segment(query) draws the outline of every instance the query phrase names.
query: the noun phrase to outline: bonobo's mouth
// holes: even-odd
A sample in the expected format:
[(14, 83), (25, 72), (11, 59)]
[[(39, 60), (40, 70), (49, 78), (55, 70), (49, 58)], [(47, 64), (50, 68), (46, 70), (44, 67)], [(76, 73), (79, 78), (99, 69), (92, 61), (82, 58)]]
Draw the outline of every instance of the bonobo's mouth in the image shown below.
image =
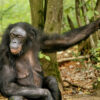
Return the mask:
[(22, 49), (22, 47), (20, 47), (16, 49), (14, 48), (12, 48), (10, 49), (11, 53), (15, 55), (20, 53)]

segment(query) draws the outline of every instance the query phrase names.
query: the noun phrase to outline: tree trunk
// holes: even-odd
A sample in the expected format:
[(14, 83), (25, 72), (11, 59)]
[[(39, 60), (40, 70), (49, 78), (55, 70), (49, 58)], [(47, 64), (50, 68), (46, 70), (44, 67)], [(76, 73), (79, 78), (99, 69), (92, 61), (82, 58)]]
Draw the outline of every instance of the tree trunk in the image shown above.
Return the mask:
[[(47, 8), (46, 17), (45, 25), (44, 30), (47, 34), (60, 33), (61, 32), (61, 28), (62, 16), (63, 0), (48, 0)], [(42, 62), (43, 65), (43, 68), (45, 72), (45, 75), (52, 75), (56, 77), (58, 80), (60, 77), (60, 76), (57, 63), (56, 57), (56, 53), (48, 53), (50, 54), (45, 54), (47, 55), (51, 58), (50, 61), (48, 61), (44, 59), (42, 60), (43, 64)]]
[[(83, 42), (78, 45), (78, 50), (83, 54), (89, 53), (88, 52), (91, 47), (95, 47), (95, 45), (94, 40), (92, 34), (87, 40), (83, 41), (81, 41)], [(84, 18), (85, 24), (89, 24), (90, 21), (89, 20), (87, 15), (86, 14), (87, 10), (85, 0), (81, 0), (79, 3), (83, 4), (83, 5), (80, 10), (82, 10), (82, 13)], [(77, 0), (76, 1), (77, 3)], [(79, 4), (78, 3), (78, 5), (79, 5)], [(77, 9), (77, 8), (76, 7), (76, 9)], [(77, 13), (76, 12), (76, 14), (77, 14)]]
[(100, 0), (97, 0), (96, 9), (98, 12), (99, 13), (98, 18), (100, 17)]
[(59, 33), (61, 31), (61, 27), (62, 17), (62, 9), (63, 5), (61, 4), (63, 4), (63, 0), (48, 0), (47, 9), (46, 15), (46, 19), (45, 24), (44, 31), (51, 34), (52, 33), (56, 33), (54, 32)]
[[(61, 29), (62, 16), (63, 0), (45, 0), (46, 2), (44, 4), (44, 10), (43, 7), (43, 0), (29, 0), (30, 2), (31, 13), (32, 19), (32, 25), (39, 29), (44, 27), (44, 30), (47, 34), (60, 33)], [(56, 53), (51, 53), (49, 54), (45, 54), (49, 56), (50, 56), (50, 61), (45, 60), (47, 59), (42, 59), (41, 62), (44, 70), (44, 74), (47, 76), (48, 75), (52, 75), (56, 77), (58, 79), (60, 79), (60, 76), (57, 63), (56, 58)], [(45, 22), (45, 26), (44, 24)]]
[(71, 29), (71, 30), (75, 28), (74, 25), (74, 24), (69, 15), (67, 15), (67, 17), (68, 23)]
[[(97, 0), (96, 8), (95, 9), (99, 14), (95, 16), (97, 18), (95, 19), (100, 18), (100, 0)], [(95, 39), (96, 41), (100, 39), (100, 31), (97, 31), (96, 34), (95, 38), (97, 39)]]
[[(79, 51), (83, 51), (84, 53), (83, 49), (84, 51), (84, 47), (85, 49), (86, 54), (88, 52), (86, 50), (90, 49), (92, 47), (93, 48), (97, 46), (97, 42), (100, 38), (100, 34), (99, 36), (100, 31), (96, 32), (96, 34), (91, 35), (90, 38), (88, 38), (84, 43), (83, 41), (79, 47)], [(82, 11), (86, 25), (87, 24), (89, 23), (89, 20), (87, 16), (86, 15), (87, 10), (86, 7), (85, 0), (81, 0), (81, 3), (85, 5), (82, 6)], [(97, 0), (97, 3), (95, 9), (92, 7), (93, 5), (93, 0), (91, 0), (91, 6), (93, 9), (93, 11), (96, 10), (99, 14), (96, 16), (93, 17), (96, 19), (100, 17), (100, 0)], [(91, 44), (91, 45), (90, 46), (90, 44)]]
[(80, 11), (79, 4), (80, 4), (79, 0), (75, 0), (75, 8), (76, 14), (76, 18), (78, 25), (78, 27), (82, 26), (82, 23), (80, 17)]
[(31, 13), (32, 25), (37, 28), (42, 29), (43, 29), (44, 23), (43, 9), (43, 0), (29, 0), (30, 3)]
[[(84, 4), (82, 8), (84, 9), (82, 10), (83, 12), (85, 23), (88, 24), (90, 23), (88, 16), (86, 14), (87, 10), (85, 2), (85, 0), (81, 0), (82, 4)], [(92, 35), (88, 38), (87, 43), (88, 45), (90, 42), (90, 45), (93, 49), (95, 47), (94, 38), (93, 40), (93, 35)], [(91, 6), (93, 6), (92, 3), (91, 4)], [(90, 1), (92, 2), (94, 1)], [(94, 9), (93, 10), (94, 12)]]

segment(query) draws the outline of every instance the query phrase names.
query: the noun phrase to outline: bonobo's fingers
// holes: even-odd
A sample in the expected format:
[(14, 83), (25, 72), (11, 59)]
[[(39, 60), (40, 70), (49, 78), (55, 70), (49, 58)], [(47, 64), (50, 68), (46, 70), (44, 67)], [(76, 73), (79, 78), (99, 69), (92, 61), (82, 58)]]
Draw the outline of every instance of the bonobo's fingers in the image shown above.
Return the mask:
[(100, 28), (100, 18), (98, 18), (95, 22), (95, 24), (99, 30)]
[(49, 90), (48, 89), (46, 90), (48, 95), (45, 97), (44, 96), (44, 100), (54, 100)]
[(62, 96), (61, 98), (61, 93), (59, 89), (58, 84), (56, 78), (52, 76), (49, 76), (44, 78), (44, 83), (43, 84), (44, 88), (45, 88), (49, 89), (52, 95), (54, 100), (61, 100)]

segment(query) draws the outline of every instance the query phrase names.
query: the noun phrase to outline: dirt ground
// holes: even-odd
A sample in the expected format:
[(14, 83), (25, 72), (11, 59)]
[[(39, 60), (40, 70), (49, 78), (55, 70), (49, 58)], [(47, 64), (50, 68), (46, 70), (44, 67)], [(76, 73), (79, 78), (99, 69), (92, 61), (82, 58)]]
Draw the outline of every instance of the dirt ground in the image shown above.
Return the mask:
[(64, 99), (62, 100), (100, 100), (100, 97), (93, 96), (89, 96), (77, 97), (73, 96), (71, 97), (67, 97)]
[(100, 90), (99, 88), (96, 92), (96, 94), (92, 95), (77, 95), (71, 96), (63, 95), (63, 100), (100, 100)]
[[(86, 58), (86, 60), (82, 61), (82, 59), (80, 59), (84, 57), (78, 56), (81, 58), (78, 59), (80, 60), (76, 61), (71, 59), (74, 58), (75, 54), (78, 54), (77, 47), (73, 48), (71, 48), (66, 51), (58, 52), (57, 57), (58, 64), (60, 62), (59, 68), (62, 80), (62, 85), (63, 83), (62, 89), (63, 87), (62, 91), (62, 95), (63, 99), (61, 100), (100, 100), (100, 86), (98, 86), (98, 88), (94, 90), (93, 87), (93, 82), (94, 84), (97, 80), (97, 76), (98, 77), (100, 73), (97, 70), (93, 69), (91, 62), (92, 61), (88, 62), (88, 59), (89, 57)], [(90, 89), (94, 91), (92, 92), (88, 91), (88, 89)], [(86, 68), (85, 69), (85, 70), (82, 69)], [(78, 69), (80, 70), (75, 70)], [(77, 55), (76, 56), (77, 58)], [(80, 62), (81, 61), (83, 62)], [(91, 67), (88, 67), (89, 66)]]
[(73, 95), (69, 95), (63, 94), (62, 96), (62, 100), (100, 100), (100, 87), (98, 87), (98, 88), (95, 92), (94, 94), (90, 95), (78, 95), (80, 94)]

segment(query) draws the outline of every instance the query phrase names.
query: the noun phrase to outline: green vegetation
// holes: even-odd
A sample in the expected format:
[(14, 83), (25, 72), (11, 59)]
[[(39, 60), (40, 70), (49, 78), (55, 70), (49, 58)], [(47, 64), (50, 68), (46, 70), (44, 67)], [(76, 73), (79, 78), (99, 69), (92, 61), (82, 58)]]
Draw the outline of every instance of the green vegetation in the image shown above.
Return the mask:
[[(1, 35), (3, 31), (9, 24), (21, 21), (23, 22), (26, 21), (24, 22), (29, 22), (29, 24), (31, 19), (30, 16), (31, 18), (30, 14), (30, 10), (29, 1), (27, 0), (0, 0), (0, 33)], [(63, 24), (62, 31), (70, 30), (69, 23), (68, 25), (67, 15), (69, 15), (75, 27), (77, 27), (76, 15), (75, 14), (75, 0), (72, 0), (70, 3), (70, 0), (64, 0), (63, 3), (64, 1), (63, 5), (64, 9), (63, 10), (64, 14), (63, 12)], [(93, 17), (94, 13), (93, 9), (94, 6), (95, 8), (96, 1), (98, 0), (93, 0), (94, 3), (93, 3), (93, 7), (91, 6), (91, 0), (86, 0), (88, 5), (87, 8), (88, 6), (88, 10), (87, 14), (90, 20)], [(98, 12), (94, 12), (97, 14), (98, 14)], [(81, 18), (82, 20), (82, 16), (81, 14)], [(82, 5), (81, 3), (80, 8)], [(84, 22), (83, 23), (84, 25)]]
[[(74, 25), (74, 27), (78, 27), (77, 20), (76, 19), (75, 4), (75, 0), (62, 0), (64, 1), (63, 6), (63, 23), (62, 27), (63, 25), (62, 29), (64, 29), (61, 31), (65, 31), (70, 30), (70, 27), (68, 23), (67, 16), (68, 15), (72, 21)], [(94, 16), (94, 14), (99, 14), (97, 13), (99, 12), (95, 11), (96, 1), (98, 0), (85, 0), (86, 2), (86, 6), (88, 11), (87, 11), (85, 15), (90, 19), (92, 19)], [(79, 6), (80, 10), (80, 17), (82, 25), (86, 24), (84, 22), (84, 20), (83, 15), (81, 9), (81, 7), (85, 4), (81, 4), (81, 2)]]
[(96, 48), (92, 48), (91, 51), (91, 53), (92, 57), (91, 57), (93, 62), (95, 63), (95, 67), (98, 69), (100, 69), (100, 39), (97, 44), (97, 47)]
[(0, 34), (2, 34), (3, 30), (10, 24), (21, 21), (21, 22), (25, 22), (23, 21), (28, 22), (30, 23), (31, 18), (30, 17), (30, 10), (29, 1), (27, 0), (0, 0)]

